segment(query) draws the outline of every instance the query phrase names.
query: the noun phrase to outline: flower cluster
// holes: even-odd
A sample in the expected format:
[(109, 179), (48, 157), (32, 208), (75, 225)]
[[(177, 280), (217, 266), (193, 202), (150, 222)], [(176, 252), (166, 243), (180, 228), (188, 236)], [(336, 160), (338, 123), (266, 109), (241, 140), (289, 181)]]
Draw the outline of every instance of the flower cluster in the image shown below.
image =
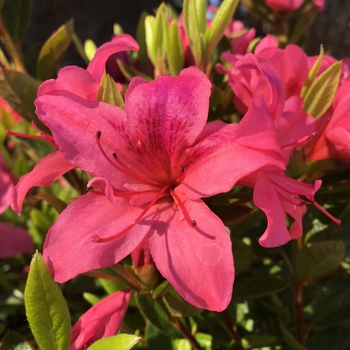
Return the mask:
[[(112, 268), (131, 257), (128, 273), (139, 280), (125, 279), (128, 289), (115, 292), (91, 308), (73, 327), (70, 349), (84, 349), (96, 340), (115, 334), (120, 327), (134, 290), (149, 293), (166, 280), (182, 299), (196, 308), (222, 312), (231, 302), (235, 273), (231, 239), (235, 237), (235, 227), (224, 219), (219, 207), (210, 201), (226, 194), (225, 206), (230, 210), (235, 224), (241, 218), (234, 211), (239, 192), (249, 197), (240, 204), (249, 211), (260, 209), (266, 215), (267, 223), (257, 242), (264, 248), (278, 247), (303, 236), (303, 220), (309, 205), (313, 205), (336, 224), (341, 222), (315, 201), (315, 195), (322, 185), (322, 179), (307, 172), (297, 173), (290, 171), (296, 163), (307, 166), (321, 160), (332, 160), (344, 164), (350, 164), (350, 60), (339, 61), (321, 52), (320, 56), (310, 57), (298, 46), (289, 43), (283, 49), (275, 36), (268, 35), (258, 42), (254, 28), (246, 31), (242, 23), (231, 19), (235, 7), (209, 8), (206, 21), (198, 17), (198, 27), (190, 26), (189, 15), (192, 1), (184, 3), (184, 12), (177, 20), (162, 4), (155, 17), (149, 16), (146, 20), (148, 54), (145, 61), (138, 55), (139, 45), (129, 34), (115, 35), (112, 40), (98, 48), (86, 69), (75, 66), (63, 67), (55, 78), (48, 79), (40, 84), (35, 101), (37, 132), (24, 133), (8, 130), (7, 135), (39, 140), (51, 149), (37, 161), (35, 166), (17, 181), (1, 156), (0, 161), (0, 211), (4, 212), (10, 204), (13, 210), (20, 214), (26, 205), (26, 195), (32, 187), (50, 186), (64, 175), (74, 174), (77, 191), (48, 230), (43, 247), (43, 257), (55, 282), (64, 283), (82, 274), (91, 274)], [(9, 223), (0, 222), (0, 258), (32, 250), (32, 240), (23, 228), (8, 228)], [(296, 11), (305, 1), (280, 1), (266, 0), (264, 5), (276, 11)], [(217, 51), (218, 60), (210, 58), (220, 40), (225, 50)], [(322, 12), (325, 2), (313, 0), (314, 5)], [(52, 205), (63, 202), (59, 199), (45, 196)], [(195, 39), (202, 36), (205, 42), (199, 46)], [(11, 230), (11, 235), (5, 239), (5, 230)], [(146, 269), (152, 273), (140, 276)], [(12, 120), (20, 122), (20, 115)]]

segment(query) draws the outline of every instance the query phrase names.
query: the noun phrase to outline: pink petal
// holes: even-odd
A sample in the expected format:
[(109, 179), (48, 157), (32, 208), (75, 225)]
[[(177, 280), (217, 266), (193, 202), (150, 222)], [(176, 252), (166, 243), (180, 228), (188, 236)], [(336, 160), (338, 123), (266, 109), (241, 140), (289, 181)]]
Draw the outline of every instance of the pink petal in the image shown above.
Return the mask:
[(279, 198), (274, 186), (264, 171), (259, 171), (254, 189), (253, 198), (254, 204), (264, 212), (268, 220), (268, 224), (264, 234), (260, 237), (259, 242), (262, 246), (270, 248), (282, 245), (288, 242), (291, 238), (286, 226), (286, 215)]
[(145, 236), (154, 222), (157, 213), (149, 211), (141, 221), (120, 237), (107, 242), (92, 242), (93, 235), (103, 238), (115, 236), (132, 224), (141, 213), (142, 209), (129, 206), (127, 199), (116, 198), (114, 206), (105, 196), (89, 193), (71, 203), (60, 215), (49, 231), (46, 238), (43, 251), (43, 256), (54, 277), (55, 281), (62, 283), (90, 270), (112, 266), (121, 260), (137, 247)]
[(161, 76), (150, 83), (141, 83), (139, 79), (136, 84), (132, 84), (132, 91), (127, 93), (126, 108), (129, 129), (134, 141), (138, 142), (140, 151), (142, 155), (139, 160), (147, 163), (157, 172), (166, 170), (171, 173), (177, 172), (181, 165), (176, 161), (185, 148), (193, 144), (205, 125), (207, 118), (211, 84), (207, 77), (197, 68), (191, 67), (181, 71), (180, 77)]
[(131, 290), (126, 290), (124, 291), (119, 291), (105, 298), (90, 308), (86, 313), (81, 316), (72, 329), (71, 343), (70, 344), (69, 350), (83, 350), (96, 341), (103, 338), (115, 335), (118, 331), (123, 320), (131, 298), (132, 292)]
[(14, 185), (13, 182), (13, 178), (11, 173), (5, 164), (5, 163), (2, 157), (2, 154), (0, 152), (0, 213), (2, 213), (7, 209), (10, 204), (10, 200), (9, 196), (11, 191), (12, 191)]
[(190, 226), (184, 219), (181, 210), (174, 210), (174, 204), (169, 202), (159, 206), (160, 218), (151, 229), (149, 237), (149, 244), (152, 256), (159, 271), (173, 286), (178, 293), (189, 303), (199, 308), (203, 308), (215, 311), (222, 311), (227, 307), (231, 299), (234, 276), (234, 269), (230, 237), (225, 227), (219, 218), (211, 212), (207, 206), (201, 201), (195, 201), (187, 200), (184, 204), (189, 214), (197, 223), (196, 227)]
[(304, 0), (265, 0), (266, 6), (270, 7), (275, 10), (280, 11), (294, 11), (298, 9), (301, 5), (303, 1)]
[(260, 54), (264, 49), (269, 48), (278, 48), (279, 44), (277, 39), (272, 35), (270, 34), (266, 34), (266, 35), (256, 46), (254, 52), (255, 55), (260, 56)]
[(284, 160), (278, 143), (276, 131), (271, 115), (267, 109), (262, 97), (253, 100), (248, 112), (239, 124), (229, 124), (208, 136), (196, 145), (193, 149), (189, 150), (187, 158), (183, 161), (184, 170), (182, 183), (180, 185), (181, 189), (189, 198), (194, 199), (211, 196), (220, 193), (229, 191), (237, 181), (260, 168), (269, 165), (273, 165), (282, 169), (284, 168)]
[(4, 259), (5, 258), (9, 258), (14, 256), (19, 253), (31, 253), (33, 246), (33, 240), (26, 230), (20, 227), (16, 227), (4, 222), (0, 222), (0, 258)]
[(90, 74), (84, 69), (79, 67), (73, 66), (68, 66), (63, 68), (59, 71), (57, 79), (50, 79), (42, 83), (39, 88), (38, 93), (38, 97), (57, 91), (68, 91), (77, 95), (87, 100), (96, 101), (99, 88), (100, 84), (94, 80)]
[(109, 57), (113, 54), (121, 51), (125, 51), (129, 50), (138, 51), (139, 47), (137, 43), (130, 35), (126, 34), (122, 34), (115, 37), (109, 42), (104, 44), (98, 48), (93, 58), (89, 64), (87, 68), (87, 72), (89, 72), (94, 79), (99, 83), (103, 74), (105, 70), (105, 65)]
[(61, 176), (75, 167), (75, 166), (67, 162), (64, 158), (61, 152), (57, 151), (42, 158), (35, 166), (32, 171), (22, 176), (17, 184), (12, 191), (10, 195), (11, 206), (13, 210), (19, 213), (21, 212), (22, 208), (23, 201), (26, 194), (31, 187), (38, 186), (44, 186), (48, 187), (57, 179)]

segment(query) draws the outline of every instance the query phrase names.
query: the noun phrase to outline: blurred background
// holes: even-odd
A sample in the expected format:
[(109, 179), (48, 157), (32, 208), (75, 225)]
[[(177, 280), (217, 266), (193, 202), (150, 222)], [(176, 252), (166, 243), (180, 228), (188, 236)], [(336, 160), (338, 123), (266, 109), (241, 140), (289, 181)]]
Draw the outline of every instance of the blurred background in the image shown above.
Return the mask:
[[(158, 0), (100, 0), (96, 1), (74, 0), (32, 0), (32, 8), (31, 19), (23, 43), (24, 52), (37, 43), (43, 43), (61, 25), (67, 22), (70, 18), (74, 18), (74, 25), (76, 33), (83, 43), (87, 38), (93, 40), (98, 46), (111, 39), (113, 31), (113, 24), (118, 23), (123, 27), (124, 32), (134, 35), (137, 22), (143, 10), (152, 15), (162, 1)], [(316, 21), (308, 31), (305, 39), (304, 48), (307, 54), (316, 56), (322, 43), (327, 53), (339, 59), (350, 55), (350, 0), (326, 0), (325, 10), (318, 14)], [(260, 36), (269, 31), (269, 26), (253, 18), (245, 11), (244, 7), (240, 5), (235, 16), (241, 20), (249, 27), (256, 27)], [(61, 65), (74, 64), (84, 66), (84, 62), (80, 58), (72, 46), (64, 59)], [(165, 1), (171, 4), (177, 11), (181, 11), (182, 0)], [(209, 0), (211, 4), (218, 5), (221, 0)]]

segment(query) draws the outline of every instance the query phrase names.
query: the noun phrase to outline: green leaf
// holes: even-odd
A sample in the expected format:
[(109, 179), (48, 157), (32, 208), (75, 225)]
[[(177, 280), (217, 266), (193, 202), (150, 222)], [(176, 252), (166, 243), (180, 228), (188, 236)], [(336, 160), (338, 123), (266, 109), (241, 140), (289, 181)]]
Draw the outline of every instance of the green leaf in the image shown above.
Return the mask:
[(145, 40), (147, 49), (150, 59), (154, 66), (155, 64), (156, 66), (156, 53), (157, 47), (155, 31), (154, 29), (155, 25), (155, 17), (150, 15), (149, 15), (145, 17)]
[(37, 71), (36, 75), (39, 80), (45, 80), (51, 78), (55, 75), (58, 63), (62, 58), (64, 54), (68, 48), (72, 40), (74, 32), (73, 25), (73, 20), (69, 20), (66, 24), (63, 25), (54, 33), (51, 36), (45, 43), (40, 52), (37, 64)]
[(232, 247), (233, 253), (235, 260), (235, 274), (238, 275), (243, 272), (249, 270), (253, 260), (253, 253), (251, 247), (246, 244), (240, 240), (238, 239), (232, 239)]
[(91, 61), (93, 57), (94, 56), (97, 49), (96, 44), (91, 40), (89, 39), (85, 41), (84, 46), (84, 52), (89, 61)]
[(27, 0), (6, 0), (3, 5), (1, 10), (3, 19), (12, 39), (16, 45), (20, 44), (24, 35), (29, 19), (31, 11), (31, 1)]
[(63, 201), (57, 197), (53, 195), (45, 193), (40, 193), (36, 195), (35, 198), (41, 199), (45, 201), (51, 205), (58, 213), (60, 213), (66, 208), (68, 204)]
[[(350, 290), (348, 286), (335, 290), (328, 294), (317, 307), (312, 317), (310, 328), (315, 329), (323, 329), (330, 328), (350, 320)], [(320, 299), (318, 297), (318, 302)]]
[(115, 82), (112, 77), (110, 77), (105, 71), (102, 77), (100, 87), (98, 92), (97, 99), (98, 101), (102, 101), (108, 103), (108, 104), (120, 107), (122, 110), (125, 107), (123, 98), (120, 92), (117, 87)]
[(189, 40), (190, 47), (194, 58), (196, 67), (202, 67), (203, 49), (203, 37), (201, 34), (197, 11), (196, 1), (192, 0), (184, 0), (183, 5), (183, 12), (184, 28), (187, 36)]
[(249, 344), (252, 349), (259, 348), (270, 346), (277, 342), (277, 338), (275, 336), (266, 334), (248, 334), (244, 336), (244, 338)]
[(167, 54), (168, 56), (168, 63), (171, 74), (175, 76), (179, 74), (184, 65), (184, 54), (178, 29), (178, 25), (177, 20), (173, 19), (171, 23), (169, 28), (168, 35), (169, 33)]
[(283, 324), (280, 321), (280, 327), (284, 338), (287, 344), (288, 345), (289, 345), (291, 349), (296, 350), (306, 350), (306, 348), (301, 345)]
[(313, 82), (308, 91), (305, 97), (305, 100), (303, 108), (306, 113), (312, 115), (316, 119), (323, 115), (330, 106), (333, 100), (338, 87), (341, 72), (342, 62), (340, 61), (335, 63), (329, 67)]
[(70, 343), (70, 335), (71, 329), (69, 312), (64, 298), (58, 286), (54, 281), (40, 253), (36, 252), (31, 263), (24, 295), (26, 315), (33, 334), (41, 350), (67, 350)]
[(289, 283), (281, 278), (275, 277), (256, 278), (250, 277), (252, 278), (238, 279), (235, 283), (233, 294), (233, 298), (245, 299), (250, 298), (255, 298), (274, 293), (278, 292), (288, 287)]
[(84, 298), (89, 304), (94, 305), (98, 303), (101, 299), (97, 296), (94, 294), (86, 292), (84, 292), (83, 295)]
[(164, 303), (169, 311), (171, 315), (172, 315), (176, 317), (186, 317), (193, 316), (197, 315), (203, 311), (202, 309), (199, 309), (184, 301), (174, 290), (169, 293), (165, 294), (163, 298)]
[(141, 312), (147, 320), (148, 320), (156, 327), (169, 337), (178, 338), (182, 336), (173, 325), (169, 323), (169, 319), (167, 314), (162, 308), (157, 301), (154, 300), (148, 295), (137, 294), (137, 303)]
[(206, 12), (207, 10), (207, 1), (205, 0), (195, 0), (196, 11), (196, 15), (198, 24), (199, 31), (202, 36), (203, 36), (206, 30), (207, 24)]
[(301, 97), (304, 99), (312, 83), (316, 76), (324, 56), (324, 52), (323, 45), (321, 45), (320, 50), (320, 54), (318, 58), (311, 69), (309, 73), (306, 81), (302, 89), (301, 93)]
[(239, 1), (240, 0), (224, 0), (220, 6), (213, 19), (211, 27), (205, 32), (204, 39), (206, 49), (205, 56), (206, 57), (205, 61), (209, 62), (211, 56), (224, 34), (224, 32), (232, 18)]
[(130, 334), (118, 334), (118, 335), (101, 339), (92, 344), (87, 350), (128, 350), (132, 348), (141, 338), (138, 336)]
[(39, 120), (35, 113), (34, 101), (36, 97), (39, 84), (37, 81), (27, 74), (11, 70), (2, 69), (0, 72), (0, 95), (12, 108), (16, 112), (29, 122), (34, 120), (39, 128), (44, 131), (48, 130)]
[(0, 350), (32, 350), (34, 349), (25, 339), (22, 335), (16, 332), (10, 330), (9, 329), (1, 340)]
[(343, 259), (345, 254), (345, 248), (343, 242), (329, 241), (317, 242), (304, 247), (300, 250), (296, 258), (296, 268), (299, 279), (308, 282), (316, 278), (326, 274), (338, 267), (340, 263)]

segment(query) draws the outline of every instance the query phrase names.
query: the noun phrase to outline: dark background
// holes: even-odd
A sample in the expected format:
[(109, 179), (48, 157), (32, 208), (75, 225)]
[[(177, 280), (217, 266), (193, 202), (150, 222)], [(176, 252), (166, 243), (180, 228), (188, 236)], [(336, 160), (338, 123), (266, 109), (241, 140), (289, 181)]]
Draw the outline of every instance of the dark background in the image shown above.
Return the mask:
[[(39, 42), (43, 43), (58, 27), (74, 17), (75, 32), (83, 43), (87, 39), (92, 39), (98, 46), (111, 39), (114, 23), (119, 23), (126, 33), (134, 34), (136, 25), (142, 11), (152, 14), (162, 1), (155, 0), (49, 0), (32, 0), (32, 8), (31, 19), (23, 43), (24, 52), (34, 44)], [(339, 59), (350, 55), (350, 0), (326, 0), (326, 10), (319, 14), (316, 21), (307, 34), (304, 50), (310, 55), (318, 55), (320, 44), (324, 45), (326, 52)], [(63, 65), (70, 64), (84, 65), (74, 48), (70, 48), (62, 63)], [(237, 12), (237, 16), (247, 24), (256, 24), (240, 7)], [(171, 4), (179, 11), (181, 10), (181, 0), (166, 1)]]

